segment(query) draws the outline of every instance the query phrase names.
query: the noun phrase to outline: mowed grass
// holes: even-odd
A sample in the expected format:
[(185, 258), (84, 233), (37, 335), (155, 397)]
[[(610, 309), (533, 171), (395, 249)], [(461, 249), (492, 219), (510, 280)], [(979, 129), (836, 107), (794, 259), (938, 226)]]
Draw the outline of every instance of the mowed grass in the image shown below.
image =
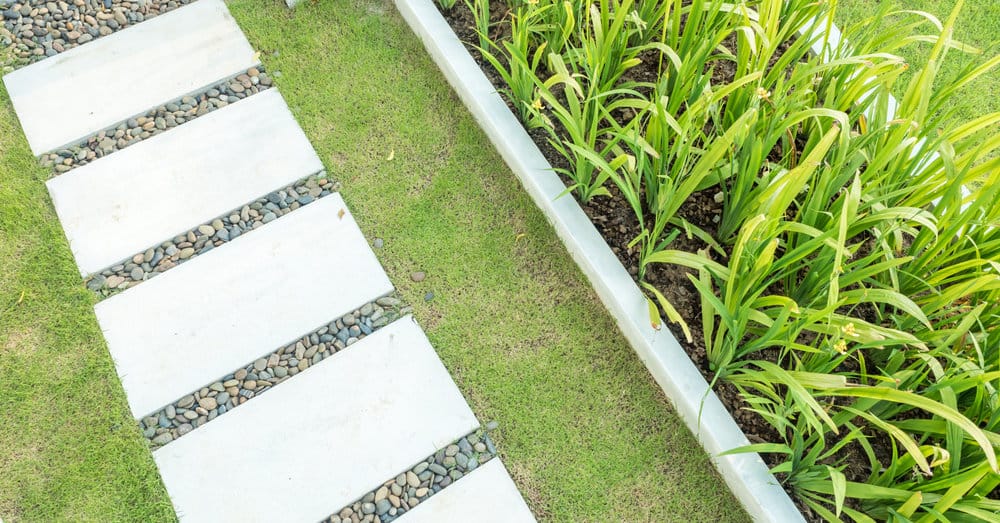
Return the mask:
[[(386, 243), (377, 253), (396, 286), (415, 307), (415, 315), (481, 421), (498, 420), (496, 438), (503, 459), (537, 516), (550, 521), (743, 521), (747, 519), (710, 464), (707, 455), (671, 409), (667, 400), (622, 336), (553, 231), (465, 109), (389, 0), (305, 2), (289, 13), (279, 1), (232, 0), (229, 7), (270, 71), (280, 71), (277, 85), (333, 177), (344, 183), (343, 194), (370, 241), (382, 237)], [(409, 279), (413, 271), (425, 271), (426, 279), (418, 284)], [(435, 293), (432, 302), (423, 301), (427, 292)]]
[[(1000, 52), (1000, 2), (993, 0), (966, 0), (958, 19), (954, 36), (956, 40), (980, 49), (983, 54), (970, 54), (955, 50), (950, 50), (939, 73), (943, 77), (955, 77), (966, 67), (980, 65)], [(1000, 68), (995, 68), (964, 88), (956, 100), (960, 103), (955, 108), (954, 117), (961, 121), (968, 121), (1000, 110)], [(839, 19), (842, 24), (854, 23), (873, 15), (880, 5), (888, 3), (900, 9), (925, 11), (935, 16), (943, 22), (947, 19), (956, 5), (956, 0), (838, 0)], [(910, 73), (924, 65), (932, 45), (927, 43), (911, 47), (902, 51), (902, 56), (914, 65)], [(922, 34), (932, 34), (936, 29), (928, 23)]]
[[(539, 519), (557, 521), (748, 521), (692, 434), (688, 432), (613, 323), (551, 229), (467, 113), (393, 7), (388, 1), (305, 4), (292, 15), (277, 0), (236, 0), (229, 5), (270, 70), (283, 72), (276, 82), (334, 177), (344, 182), (344, 195), (369, 238), (385, 238), (379, 257), (406, 298), (479, 418), (501, 423), (495, 435), (504, 460)], [(5, 92), (0, 86), (0, 517), (5, 521), (170, 521), (175, 518), (145, 443), (132, 420), (92, 310), (92, 298), (82, 284), (44, 186), (45, 174), (31, 155)], [(425, 270), (427, 280), (413, 284), (408, 274)]]
[(4, 522), (97, 521), (170, 521), (174, 515), (144, 440), (132, 419), (93, 313), (91, 295), (83, 286), (44, 186), (45, 171), (37, 166), (17, 122), (5, 89), (0, 83), (0, 517)]

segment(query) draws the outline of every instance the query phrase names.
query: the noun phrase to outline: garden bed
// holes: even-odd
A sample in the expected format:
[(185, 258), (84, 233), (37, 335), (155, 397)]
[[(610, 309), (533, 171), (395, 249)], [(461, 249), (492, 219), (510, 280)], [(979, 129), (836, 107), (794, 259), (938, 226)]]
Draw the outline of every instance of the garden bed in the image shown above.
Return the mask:
[[(687, 339), (684, 332), (666, 318), (661, 319), (707, 381), (712, 381), (715, 374), (707, 357), (703, 330), (700, 326), (701, 304), (699, 292), (688, 276), (697, 276), (697, 272), (690, 268), (656, 264), (646, 273), (645, 280), (654, 285), (666, 297), (689, 326), (691, 341)], [(640, 261), (637, 250), (631, 245), (642, 229), (628, 203), (619, 190), (612, 186), (608, 196), (597, 196), (585, 203), (572, 192), (560, 198), (574, 198), (608, 246), (638, 286), (641, 282), (638, 277)], [(504, 80), (471, 42), (478, 39), (475, 16), (467, 4), (457, 3), (450, 9), (443, 9), (438, 5), (439, 11), (498, 92), (507, 88)], [(775, 430), (760, 417), (748, 411), (748, 406), (735, 388), (724, 382), (714, 383), (714, 391), (750, 442), (759, 443), (775, 440)], [(695, 193), (679, 207), (678, 213), (683, 219), (714, 237), (723, 208), (716, 188)], [(573, 180), (561, 172), (571, 168), (570, 164), (552, 145), (547, 134), (540, 129), (527, 130), (534, 144), (566, 187), (573, 186)], [(676, 249), (691, 253), (709, 249), (710, 245), (700, 238), (680, 235), (670, 244)], [(723, 65), (712, 72), (714, 81), (727, 84), (733, 80), (734, 70)], [(643, 64), (631, 76), (655, 79), (656, 70)], [(491, 24), (502, 24), (506, 13), (501, 9), (492, 9)], [(510, 99), (504, 99), (513, 116), (517, 114)], [(769, 466), (777, 465), (778, 461), (765, 459)], [(733, 38), (727, 44), (734, 44)]]
[(684, 421), (709, 454), (729, 487), (754, 519), (762, 521), (802, 521), (799, 512), (757, 454), (721, 454), (750, 443), (669, 330), (653, 328), (647, 318), (648, 311), (645, 296), (578, 204), (571, 197), (562, 197), (565, 185), (475, 61), (430, 0), (397, 0), (397, 6), (413, 30), (423, 40), (431, 55), (518, 178), (555, 228), (571, 255), (587, 276), (624, 334)]
[[(675, 350), (679, 344), (698, 367), (698, 371), (704, 379), (715, 380), (715, 371), (707, 353), (701, 319), (705, 304), (704, 289), (699, 290), (693, 280), (706, 277), (706, 271), (693, 269), (698, 264), (688, 261), (686, 267), (665, 263), (655, 264), (643, 271), (641, 256), (635, 247), (637, 238), (643, 230), (627, 198), (614, 184), (608, 182), (607, 194), (590, 194), (581, 199), (582, 208), (563, 195), (565, 187), (576, 187), (574, 194), (579, 194), (579, 180), (567, 176), (575, 166), (567, 160), (566, 150), (558, 151), (552, 134), (543, 131), (540, 124), (526, 133), (525, 129), (510, 123), (517, 117), (538, 118), (554, 114), (545, 110), (549, 104), (565, 103), (567, 97), (558, 90), (567, 89), (573, 80), (557, 81), (553, 98), (536, 98), (534, 111), (519, 111), (509, 89), (511, 85), (493, 69), (498, 64), (485, 61), (474, 45), (481, 35), (476, 30), (477, 24), (483, 26), (486, 12), (473, 13), (468, 6), (458, 5), (443, 11), (459, 39), (466, 43), (467, 53), (451, 34), (441, 35), (443, 22), (435, 19), (428, 2), (398, 0), (397, 4), (415, 31), (423, 40), (440, 67), (481, 124), (537, 203), (544, 211), (581, 267), (588, 276), (622, 329), (660, 384), (671, 398), (692, 430), (702, 441), (709, 453), (717, 457), (717, 464), (733, 490), (754, 517), (774, 521), (801, 519), (785, 496), (781, 501), (774, 490), (763, 486), (769, 483), (773, 488), (774, 479), (760, 463), (752, 460), (733, 461), (734, 455), (718, 456), (722, 452), (747, 444), (725, 434), (733, 429), (733, 415), (739, 420), (739, 425), (754, 443), (766, 444), (755, 448), (775, 453), (777, 445), (766, 445), (782, 441), (772, 424), (756, 413), (750, 411), (744, 395), (734, 386), (722, 379), (716, 383), (716, 394), (709, 392), (705, 380), (695, 380), (683, 365), (677, 358)], [(797, 499), (797, 506), (809, 520), (839, 517), (842, 509), (855, 519), (867, 517), (860, 512), (871, 509), (862, 506), (861, 499), (879, 498), (884, 492), (869, 497), (863, 490), (866, 474), (876, 474), (880, 471), (872, 468), (875, 462), (882, 460), (892, 463), (900, 458), (909, 458), (905, 452), (897, 452), (897, 441), (883, 433), (867, 430), (861, 439), (850, 436), (844, 438), (832, 437), (830, 444), (836, 449), (834, 458), (826, 461), (837, 468), (828, 467), (830, 491), (823, 492), (838, 497), (835, 517), (832, 502), (826, 507), (818, 506), (816, 497), (810, 498), (810, 504)], [(671, 236), (669, 246), (672, 251), (694, 254), (716, 250), (721, 259), (729, 259), (734, 255), (733, 245), (719, 246), (711, 239), (716, 238), (728, 188), (715, 186), (704, 190), (692, 191), (678, 208), (676, 215), (699, 230), (702, 234)], [(920, 340), (890, 328), (895, 325), (883, 316), (887, 308), (873, 300), (861, 300), (851, 311), (858, 323), (832, 323), (844, 332), (849, 344), (856, 328), (873, 329), (882, 340), (896, 336), (917, 347), (924, 346)], [(683, 340), (680, 344), (668, 333), (657, 332), (642, 323), (650, 320), (639, 284), (648, 289), (652, 286), (664, 294), (665, 298), (689, 328), (681, 329), (676, 323), (667, 325), (675, 330), (676, 339)], [(913, 207), (934, 210), (941, 217), (954, 219), (956, 213), (944, 214), (949, 205), (964, 212), (968, 209), (969, 194), (959, 181), (954, 190), (937, 187), (936, 198), (915, 199), (921, 204)], [(921, 422), (938, 420), (941, 415), (951, 423), (959, 423), (949, 410), (944, 414), (932, 405), (915, 406), (915, 401), (902, 395), (894, 401), (915, 408), (903, 409), (892, 422), (909, 427), (918, 427)], [(891, 97), (867, 106), (851, 124), (856, 134), (863, 134), (869, 120), (885, 119), (884, 108), (889, 107), (889, 121), (897, 106)], [(858, 386), (867, 385), (863, 360), (860, 369), (857, 362), (844, 358), (835, 371), (862, 377)], [(901, 489), (890, 494), (898, 500), (899, 510), (912, 513), (921, 506), (922, 497), (898, 499), (905, 490)], [(489, 14), (491, 28), (500, 27), (511, 12), (494, 4)], [(798, 136), (785, 143), (785, 149), (808, 151), (816, 142), (808, 143), (808, 136)], [(799, 337), (791, 340), (803, 346), (824, 338), (823, 333), (799, 331)], [(836, 396), (850, 396), (851, 392), (838, 391), (826, 408), (847, 408), (856, 404)], [(922, 149), (924, 141), (918, 141), (918, 147), (911, 149), (913, 156), (924, 156), (930, 164), (939, 160), (936, 152)], [(862, 234), (855, 253), (859, 257), (867, 256), (875, 240)], [(779, 360), (779, 348), (759, 350), (756, 356), (765, 364)], [(978, 492), (988, 492), (993, 488), (988, 486), (995, 478), (988, 473), (983, 473), (977, 487)], [(789, 467), (781, 468), (784, 457), (772, 453), (768, 463), (787, 473)], [(545, 81), (557, 76), (558, 71), (537, 79), (535, 94), (544, 82), (546, 88), (553, 85)], [(711, 71), (713, 77), (721, 76), (722, 83), (732, 79), (731, 73), (720, 69)], [(888, 308), (890, 313), (908, 308), (910, 302), (901, 300)], [(787, 290), (773, 283), (765, 295), (781, 295)], [(475, 56), (479, 67), (489, 78), (489, 82), (472, 68), (470, 54)], [(856, 93), (859, 100), (878, 98), (866, 88)], [(801, 482), (797, 485), (800, 493), (816, 487), (816, 483)], [(847, 345), (833, 344), (832, 333), (829, 345), (842, 354), (846, 353)], [(959, 503), (960, 512), (968, 511), (981, 517), (983, 513)], [(775, 55), (770, 64), (774, 66), (783, 51), (793, 44), (789, 43)], [(789, 154), (779, 148), (771, 153), (776, 159)], [(848, 485), (850, 489), (846, 499), (836, 490)], [(787, 475), (781, 474), (791, 493), (795, 490)], [(503, 29), (497, 29), (497, 33), (487, 35), (493, 40), (500, 39)], [(507, 91), (506, 103), (496, 95), (496, 91)], [(520, 103), (527, 105), (532, 99), (523, 92)], [(954, 326), (942, 320), (937, 326), (939, 330)], [(643, 67), (635, 67), (634, 76), (643, 77)], [(770, 92), (757, 93), (768, 104)], [(611, 116), (624, 126), (625, 120), (612, 112)], [(822, 385), (815, 385), (821, 392), (835, 388)], [(842, 186), (846, 192), (853, 188), (849, 181)], [(628, 274), (631, 286), (623, 281), (623, 273)], [(553, 168), (562, 172), (561, 181), (553, 172)], [(843, 291), (848, 292), (862, 288), (847, 286)], [(937, 511), (944, 505), (939, 502), (932, 503)], [(586, 216), (588, 224), (580, 223), (581, 214)], [(991, 259), (991, 251), (981, 257), (987, 261)], [(929, 445), (923, 452), (938, 452)], [(970, 297), (970, 300), (981, 299), (988, 294)], [(787, 383), (782, 383), (776, 390), (784, 391)], [(896, 437), (905, 446), (906, 436)], [(939, 501), (932, 495), (927, 495), (928, 501)], [(610, 258), (621, 264), (613, 268)], [(845, 391), (849, 384), (845, 378), (842, 385)], [(941, 463), (934, 453), (935, 467)], [(529, 52), (525, 57), (528, 62), (533, 58)], [(942, 195), (951, 199), (942, 204)], [(653, 218), (647, 214), (644, 218), (648, 223)], [(746, 337), (745, 341), (748, 345), (754, 339)], [(874, 339), (866, 339), (865, 343), (875, 343)], [(912, 244), (904, 242), (904, 250)], [(673, 260), (679, 259), (679, 255), (671, 255)], [(822, 53), (823, 46), (814, 47)], [(600, 242), (595, 242), (598, 231)], [(705, 418), (711, 418), (711, 422), (705, 423)], [(877, 113), (881, 106), (883, 113)], [(934, 178), (927, 178), (929, 184)]]

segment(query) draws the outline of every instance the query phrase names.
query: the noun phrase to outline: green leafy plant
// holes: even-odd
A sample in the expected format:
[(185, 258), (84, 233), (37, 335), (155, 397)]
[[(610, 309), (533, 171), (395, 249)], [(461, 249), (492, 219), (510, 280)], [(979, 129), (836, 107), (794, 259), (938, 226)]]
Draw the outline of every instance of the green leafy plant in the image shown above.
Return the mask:
[(490, 23), (490, 0), (465, 0), (466, 5), (473, 14), (476, 24), (476, 30), (479, 37), (479, 48), (484, 49), (489, 48), (491, 41), (489, 37)]
[[(1000, 443), (1000, 164), (1000, 113), (954, 125), (951, 112), (960, 89), (1000, 64), (1000, 56), (946, 78), (939, 73), (950, 53), (979, 53), (951, 37), (961, 0), (945, 22), (926, 13), (881, 6), (873, 15), (888, 24), (863, 23), (844, 29), (850, 43), (836, 42), (831, 29), (837, 3), (806, 0), (537, 0), (510, 0), (510, 34), (480, 47), (507, 83), (506, 93), (527, 127), (546, 129), (551, 147), (566, 159), (567, 190), (584, 202), (597, 198), (621, 203), (634, 215), (635, 235), (626, 247), (638, 264), (636, 278), (649, 297), (650, 320), (658, 327), (663, 314), (691, 342), (699, 330), (714, 378), (736, 386), (746, 407), (772, 427), (775, 439), (733, 451), (769, 452), (782, 459), (773, 470), (816, 515), (831, 521), (1000, 521), (1000, 480), (995, 453)], [(683, 268), (700, 298), (700, 318), (682, 317), (659, 284), (646, 279), (657, 264)], [(717, 222), (692, 224), (685, 205), (710, 194), (719, 206)], [(911, 67), (896, 52), (914, 44), (932, 46), (928, 61)], [(697, 249), (676, 247), (681, 234), (703, 246)]]
[(521, 121), (529, 128), (538, 128), (546, 124), (540, 116), (541, 100), (536, 94), (539, 75), (539, 68), (546, 56), (547, 42), (543, 41), (537, 48), (532, 49), (532, 29), (544, 23), (543, 19), (544, 13), (555, 6), (549, 5), (538, 9), (522, 9), (510, 16), (511, 37), (498, 44), (486, 38), (487, 44), (478, 48), (483, 58), (491, 64), (506, 84), (504, 91), (512, 102)]

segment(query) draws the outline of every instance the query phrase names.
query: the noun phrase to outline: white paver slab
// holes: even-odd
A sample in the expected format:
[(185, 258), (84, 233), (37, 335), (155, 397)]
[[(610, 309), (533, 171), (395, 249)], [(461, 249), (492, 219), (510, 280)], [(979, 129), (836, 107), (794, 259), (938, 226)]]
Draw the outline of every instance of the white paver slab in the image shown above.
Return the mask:
[(408, 315), (238, 408), (154, 452), (154, 457), (179, 518), (183, 521), (240, 521), (245, 522), (318, 521), (444, 446), (478, 427), (478, 423), (420, 328)]
[(133, 414), (139, 418), (217, 379), (292, 340), (392, 290), (392, 286), (339, 194), (333, 194), (291, 213), (135, 287), (96, 304), (95, 311), (123, 385)]
[(37, 155), (63, 146), (147, 110), (185, 95), (256, 65), (254, 52), (221, 0), (201, 0), (10, 73), (4, 77), (5, 84), (33, 152)]
[(323, 165), (276, 89), (271, 89), (247, 98), (49, 180), (47, 186), (82, 275), (97, 272), (199, 225), (296, 180), (322, 170)]
[(533, 516), (499, 458), (494, 458), (463, 477), (416, 507), (402, 515), (399, 519), (400, 523), (430, 523), (453, 522), (500, 523), (535, 522)]

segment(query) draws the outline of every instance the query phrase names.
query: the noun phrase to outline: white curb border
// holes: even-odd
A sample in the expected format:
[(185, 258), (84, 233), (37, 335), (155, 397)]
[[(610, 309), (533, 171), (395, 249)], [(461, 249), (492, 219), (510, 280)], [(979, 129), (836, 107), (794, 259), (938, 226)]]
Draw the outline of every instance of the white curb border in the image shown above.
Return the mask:
[(430, 0), (395, 0), (396, 7), (424, 45), (447, 79), (551, 224), (577, 264), (586, 275), (623, 333), (689, 428), (698, 438), (732, 491), (755, 521), (770, 522), (804, 522), (802, 515), (757, 453), (719, 456), (722, 452), (750, 444), (745, 435), (668, 329), (654, 330), (648, 321), (648, 306), (644, 295), (574, 199), (569, 196), (557, 198), (566, 188), (520, 123)]

